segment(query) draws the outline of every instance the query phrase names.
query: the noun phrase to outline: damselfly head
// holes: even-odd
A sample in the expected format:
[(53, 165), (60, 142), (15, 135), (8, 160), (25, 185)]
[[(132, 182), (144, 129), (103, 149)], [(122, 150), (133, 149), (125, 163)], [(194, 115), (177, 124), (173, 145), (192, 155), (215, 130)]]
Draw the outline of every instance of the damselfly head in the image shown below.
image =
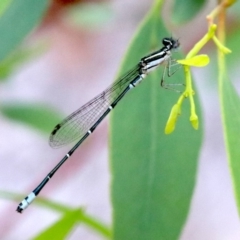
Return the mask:
[(165, 47), (168, 47), (169, 50), (173, 49), (177, 49), (180, 45), (179, 41), (177, 40), (179, 39), (173, 39), (172, 37), (170, 38), (163, 38), (162, 42)]

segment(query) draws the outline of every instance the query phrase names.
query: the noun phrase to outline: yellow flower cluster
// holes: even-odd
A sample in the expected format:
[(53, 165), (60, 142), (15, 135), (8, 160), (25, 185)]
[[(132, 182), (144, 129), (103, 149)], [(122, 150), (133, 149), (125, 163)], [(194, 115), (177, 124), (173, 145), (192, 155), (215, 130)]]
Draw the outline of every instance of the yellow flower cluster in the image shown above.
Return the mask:
[(207, 33), (203, 37), (201, 40), (196, 43), (192, 49), (187, 55), (185, 59), (180, 60), (176, 61), (183, 66), (185, 75), (185, 80), (186, 84), (185, 89), (179, 98), (177, 102), (172, 108), (165, 129), (165, 134), (169, 134), (174, 131), (178, 116), (181, 114), (181, 106), (184, 99), (188, 97), (190, 102), (190, 121), (194, 129), (198, 129), (198, 117), (196, 113), (194, 100), (193, 95), (194, 95), (194, 91), (192, 87), (192, 81), (190, 69), (191, 66), (198, 67), (202, 67), (207, 65), (210, 61), (208, 56), (203, 54), (201, 55), (196, 55), (208, 41), (212, 39), (220, 51), (225, 54), (231, 53), (231, 50), (224, 46), (218, 39), (215, 34), (217, 28), (217, 24), (211, 24), (209, 28)]

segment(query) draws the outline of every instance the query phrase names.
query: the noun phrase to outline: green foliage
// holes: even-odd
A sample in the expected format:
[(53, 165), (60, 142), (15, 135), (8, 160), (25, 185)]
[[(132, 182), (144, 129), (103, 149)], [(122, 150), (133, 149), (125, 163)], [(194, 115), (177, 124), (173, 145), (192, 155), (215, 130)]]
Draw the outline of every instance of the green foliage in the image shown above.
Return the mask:
[(0, 17), (1, 15), (6, 9), (9, 5), (12, 0), (1, 0), (0, 3)]
[(204, 5), (207, 1), (205, 0), (175, 0), (174, 3), (174, 5), (172, 11), (173, 12), (172, 17), (174, 22), (178, 24), (181, 24), (191, 20), (193, 18), (201, 11)]
[[(197, 162), (201, 144), (202, 130), (194, 131), (189, 125), (186, 113), (187, 105), (183, 106), (181, 119), (174, 134), (170, 136), (164, 135), (164, 127), (170, 110), (176, 96), (170, 92), (160, 88), (159, 80), (162, 74), (158, 72), (151, 75), (137, 88), (122, 100), (118, 107), (113, 112), (111, 122), (111, 137), (110, 146), (111, 152), (112, 190), (113, 216), (113, 239), (178, 239), (187, 217), (195, 183), (196, 176)], [(159, 9), (154, 6), (140, 26), (130, 46), (119, 75), (125, 71), (134, 62), (149, 51), (153, 47), (160, 45), (158, 41), (164, 36), (169, 36), (158, 16)], [(185, 82), (177, 75), (171, 77), (171, 82)], [(200, 111), (199, 102), (196, 107)]]
[[(239, 214), (240, 212), (240, 153), (239, 149), (240, 143), (240, 113), (239, 115), (240, 107), (240, 99), (238, 94), (231, 81), (231, 76), (230, 78), (229, 73), (234, 65), (238, 62), (239, 57), (237, 53), (239, 52), (239, 37), (237, 32), (232, 37), (230, 46), (232, 47), (233, 53), (229, 57), (229, 58), (220, 53), (218, 56), (218, 67), (219, 69), (218, 74), (219, 94), (221, 109), (225, 142), (228, 161), (232, 179), (233, 187), (238, 209)], [(229, 68), (226, 67), (229, 66)]]
[(222, 85), (220, 89), (221, 102), (224, 125), (225, 138), (226, 148), (228, 156), (229, 161), (229, 165), (231, 172), (233, 184), (239, 211), (240, 213), (240, 154), (239, 148), (240, 144), (240, 137), (239, 139), (240, 133), (240, 99), (229, 78), (227, 75), (224, 75), (222, 80)]
[(4, 60), (0, 62), (0, 81), (8, 80), (6, 79), (18, 68), (22, 67), (23, 63), (28, 62), (32, 59), (39, 55), (45, 50), (45, 46), (42, 44), (37, 44), (37, 45), (30, 47), (31, 46), (18, 48), (17, 49), (7, 56)]
[(62, 116), (58, 114), (52, 109), (46, 106), (34, 104), (28, 105), (30, 104), (15, 104), (13, 105), (2, 105), (0, 108), (1, 112), (6, 116), (11, 119), (21, 122), (37, 129), (45, 133), (49, 134), (56, 124), (62, 120)]
[(78, 6), (74, 6), (69, 9), (68, 12), (68, 19), (71, 23), (72, 24), (79, 27), (87, 29), (89, 31), (90, 29), (96, 31), (98, 31), (102, 29), (101, 27), (103, 26), (111, 20), (113, 19), (113, 13), (109, 7), (109, 4), (104, 3), (97, 3), (87, 2), (85, 3), (79, 4)]
[(65, 239), (69, 234), (69, 232), (74, 226), (81, 218), (82, 214), (80, 209), (76, 209), (76, 210), (66, 212), (62, 217), (60, 220), (59, 220), (52, 226), (47, 229), (35, 238), (33, 239), (37, 240), (41, 240), (50, 239), (54, 236), (54, 238), (59, 239)]
[(11, 0), (10, 4), (2, 14), (0, 21), (0, 61), (10, 54), (17, 45), (21, 43), (21, 42), (39, 22), (43, 15), (48, 5), (49, 1), (45, 0), (37, 1), (39, 0)]
[[(98, 234), (108, 238), (111, 234), (110, 230), (106, 226), (95, 219), (86, 214), (84, 210), (79, 208), (73, 209), (58, 203), (38, 197), (34, 203), (42, 207), (50, 209), (51, 211), (55, 211), (61, 213), (62, 215), (61, 219), (45, 230), (33, 239), (52, 239), (53, 237), (57, 239), (63, 239), (67, 236), (73, 231), (75, 226), (80, 223), (84, 224), (84, 225), (98, 233)], [(17, 201), (21, 200), (26, 196), (4, 191), (0, 191), (0, 197), (4, 199), (11, 199)]]

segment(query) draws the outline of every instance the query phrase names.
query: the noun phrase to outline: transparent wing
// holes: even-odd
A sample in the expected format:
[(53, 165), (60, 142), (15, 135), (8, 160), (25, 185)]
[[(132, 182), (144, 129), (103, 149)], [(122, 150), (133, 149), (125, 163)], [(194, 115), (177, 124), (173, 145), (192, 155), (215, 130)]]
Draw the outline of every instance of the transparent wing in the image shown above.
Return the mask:
[(108, 108), (115, 100), (120, 94), (139, 73), (140, 68), (138, 64), (137, 66), (115, 82), (113, 84), (100, 94), (85, 104), (66, 118), (60, 123), (56, 125), (50, 136), (49, 143), (52, 148), (57, 148), (72, 142), (83, 137), (83, 136)]

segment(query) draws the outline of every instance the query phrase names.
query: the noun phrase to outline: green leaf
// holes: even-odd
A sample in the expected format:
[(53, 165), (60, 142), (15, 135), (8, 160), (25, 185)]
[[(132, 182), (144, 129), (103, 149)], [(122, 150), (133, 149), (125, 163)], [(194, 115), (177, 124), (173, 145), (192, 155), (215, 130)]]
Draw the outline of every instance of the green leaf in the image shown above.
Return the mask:
[(31, 60), (32, 58), (36, 57), (42, 53), (43, 53), (46, 47), (45, 45), (41, 44), (38, 43), (37, 45), (31, 46), (26, 47), (18, 48), (9, 55), (4, 60), (0, 62), (0, 81), (2, 81), (6, 79), (14, 70), (22, 64), (26, 62)]
[[(235, 29), (235, 30), (228, 34), (227, 37), (227, 47), (229, 47), (232, 51), (232, 53), (226, 56), (227, 62), (226, 61), (228, 72), (230, 73), (235, 70), (235, 72), (237, 68), (238, 69), (239, 52), (240, 48), (239, 46), (240, 38), (240, 29), (236, 28)], [(215, 71), (216, 73), (216, 69), (214, 69)]]
[[(178, 239), (187, 218), (196, 178), (197, 162), (202, 140), (202, 130), (194, 131), (189, 122), (189, 106), (186, 101), (183, 105), (176, 129), (172, 135), (164, 135), (164, 129), (170, 110), (178, 98), (175, 92), (160, 88), (161, 72), (154, 72), (139, 86), (131, 92), (123, 99), (112, 113), (111, 122), (111, 139), (110, 143), (111, 155), (112, 185), (113, 223), (113, 239), (132, 239), (165, 240)], [(134, 65), (156, 45), (161, 46), (160, 42), (162, 38), (170, 35), (159, 20), (159, 6), (154, 6), (141, 25), (130, 46), (119, 75), (123, 74), (129, 67)], [(183, 83), (184, 79), (178, 72), (171, 77), (171, 83)], [(199, 100), (196, 100), (196, 110), (200, 112)], [(202, 123), (200, 115), (200, 123)]]
[(194, 17), (201, 11), (203, 7), (206, 2), (206, 0), (175, 0), (172, 12), (172, 18), (175, 23), (179, 24), (184, 23), (191, 20)]
[(21, 42), (40, 21), (47, 8), (49, 1), (47, 0), (12, 0), (10, 4), (7, 8), (5, 12), (1, 15), (0, 20), (0, 62)]
[(0, 3), (0, 17), (1, 15), (6, 9), (9, 5), (12, 0), (1, 0)]
[(100, 2), (96, 3), (90, 2), (85, 2), (87, 3), (82, 3), (69, 8), (67, 18), (70, 23), (77, 27), (81, 27), (81, 29), (85, 28), (89, 31), (92, 30), (97, 31), (101, 30), (101, 28), (112, 20), (114, 16), (109, 4), (105, 2)]
[(81, 209), (77, 209), (75, 210), (69, 211), (65, 213), (61, 219), (47, 229), (39, 235), (33, 239), (37, 240), (56, 239), (66, 239), (69, 234), (70, 236), (71, 231), (72, 231), (74, 226), (81, 220), (82, 216), (82, 211)]
[(240, 100), (238, 95), (227, 75), (223, 76), (223, 77), (222, 87), (220, 89), (221, 105), (223, 121), (225, 141), (228, 157), (229, 165), (233, 182), (233, 185), (237, 203), (239, 215), (240, 213), (240, 153), (239, 149), (240, 143)]
[[(37, 197), (33, 203), (31, 204), (33, 205), (37, 205), (43, 207), (52, 211), (55, 211), (64, 214), (65, 217), (69, 214), (73, 213), (74, 211), (78, 211), (79, 215), (78, 222), (82, 222), (84, 224), (89, 228), (105, 237), (110, 237), (111, 233), (108, 227), (104, 224), (95, 219), (84, 212), (83, 209), (72, 209), (69, 207), (41, 197)], [(21, 194), (16, 194), (8, 191), (4, 191), (0, 190), (0, 197), (3, 199), (8, 199), (13, 200), (19, 202), (26, 196)], [(59, 223), (58, 227), (61, 228), (61, 226)]]
[(108, 238), (110, 235), (110, 231), (102, 224), (95, 220), (85, 215), (84, 211), (81, 209), (75, 209), (67, 211), (66, 211), (61, 219), (37, 236), (34, 238), (35, 240), (48, 239), (52, 239), (54, 235), (54, 239), (66, 239), (69, 234), (73, 231), (73, 229), (76, 225), (81, 223), (84, 224), (90, 228), (103, 236)]
[(32, 104), (29, 105), (25, 104), (18, 104), (14, 105), (2, 105), (0, 109), (3, 114), (9, 118), (13, 119), (13, 120), (21, 122), (37, 129), (45, 133), (49, 134), (56, 124), (62, 120), (63, 118), (52, 109), (48, 107), (42, 105)]

